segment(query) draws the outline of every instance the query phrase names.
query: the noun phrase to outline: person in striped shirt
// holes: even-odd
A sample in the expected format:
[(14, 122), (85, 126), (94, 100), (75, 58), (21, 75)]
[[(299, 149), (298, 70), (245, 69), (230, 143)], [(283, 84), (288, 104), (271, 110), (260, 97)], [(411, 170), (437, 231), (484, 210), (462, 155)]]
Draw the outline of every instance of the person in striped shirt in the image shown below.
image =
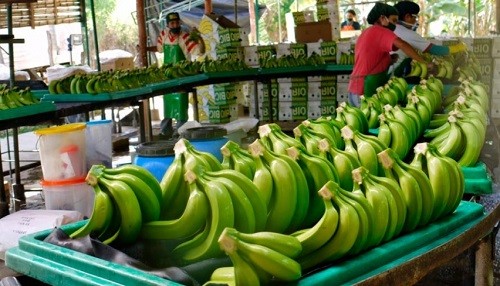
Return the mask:
[[(171, 64), (185, 60), (191, 60), (192, 55), (200, 55), (204, 53), (204, 42), (197, 31), (191, 33), (181, 30), (180, 15), (176, 12), (166, 14), (166, 19), (167, 27), (160, 32), (157, 41), (157, 48), (158, 52), (163, 53), (163, 64)], [(164, 136), (169, 138), (174, 135), (173, 118), (177, 121), (176, 125), (177, 129), (185, 123), (188, 119), (188, 93), (176, 93), (163, 95), (164, 113), (164, 118), (160, 124), (161, 132)]]

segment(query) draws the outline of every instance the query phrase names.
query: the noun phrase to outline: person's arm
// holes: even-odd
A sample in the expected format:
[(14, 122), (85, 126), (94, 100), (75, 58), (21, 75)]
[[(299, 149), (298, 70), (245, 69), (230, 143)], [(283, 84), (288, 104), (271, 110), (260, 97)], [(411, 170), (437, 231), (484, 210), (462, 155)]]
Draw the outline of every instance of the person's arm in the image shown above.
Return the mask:
[[(393, 46), (400, 49), (407, 55), (414, 60), (415, 60), (422, 63), (427, 63), (418, 53), (412, 46), (400, 38), (398, 37), (393, 41)], [(431, 67), (434, 65), (432, 63), (428, 63), (428, 66)]]

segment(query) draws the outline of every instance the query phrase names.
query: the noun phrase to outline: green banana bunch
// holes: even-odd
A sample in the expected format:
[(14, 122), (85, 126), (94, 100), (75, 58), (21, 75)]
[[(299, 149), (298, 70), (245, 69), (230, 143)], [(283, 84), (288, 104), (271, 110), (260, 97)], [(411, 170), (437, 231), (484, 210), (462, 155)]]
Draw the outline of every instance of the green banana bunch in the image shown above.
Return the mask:
[(408, 138), (410, 145), (413, 145), (420, 135), (420, 132), (423, 131), (420, 125), (420, 121), (415, 121), (414, 118), (409, 115), (403, 111), (397, 106), (393, 107), (389, 105), (384, 105), (384, 112), (385, 118), (389, 118), (394, 119), (400, 122), (407, 127), (410, 136)]
[(352, 171), (357, 168), (361, 166), (361, 164), (357, 156), (353, 154), (337, 148), (330, 143), (327, 139), (320, 140), (318, 145), (320, 152), (320, 156), (325, 159), (332, 163), (334, 167), (338, 174), (339, 182), (340, 187), (345, 190), (352, 190), (353, 186)]
[(411, 91), (411, 94), (417, 96), (421, 99), (428, 100), (430, 105), (429, 108), (432, 113), (436, 113), (442, 110), (442, 100), (441, 98), (442, 94), (438, 92), (440, 91), (435, 91), (431, 89), (426, 85), (426, 81), (424, 81), (419, 84), (414, 86)]
[(435, 132), (431, 135), (435, 135), (429, 143), (437, 148), (440, 154), (447, 156), (455, 160), (459, 160), (461, 157), (466, 143), (465, 138), (455, 116), (450, 115), (446, 124), (442, 125), (443, 127), (439, 127), (427, 133), (428, 137), (430, 132)]
[(398, 101), (397, 99), (398, 103), (402, 103), (406, 101), (406, 96), (408, 85), (405, 79), (401, 77), (397, 77), (393, 76), (388, 80), (387, 84), (387, 87), (395, 91), (398, 96), (397, 95)]
[(402, 196), (406, 206), (407, 211), (403, 231), (408, 232), (413, 230), (419, 226), (426, 225), (431, 220), (431, 216), (434, 208), (434, 195), (428, 178), (423, 171), (415, 166), (410, 165), (402, 161), (393, 150), (387, 149), (377, 155), (384, 168), (385, 177), (395, 180), (399, 184)]
[(333, 138), (325, 136), (323, 133), (319, 133), (312, 129), (308, 128), (302, 123), (293, 129), (294, 135), (296, 140), (302, 143), (305, 148), (300, 148), (306, 150), (310, 154), (315, 155), (319, 155), (318, 142), (324, 138), (328, 138), (329, 142), (335, 142)]
[(287, 149), (288, 154), (293, 160), (297, 162), (306, 178), (309, 195), (309, 206), (307, 210), (307, 215), (301, 226), (308, 227), (315, 224), (320, 219), (324, 212), (324, 204), (321, 199), (317, 194), (317, 191), (327, 182), (331, 180), (338, 182), (339, 178), (338, 174), (332, 163), (322, 157), (311, 155), (306, 152), (295, 147), (291, 147)]
[(395, 203), (390, 205), (389, 202), (389, 195), (392, 199), (392, 195), (386, 187), (381, 185), (375, 184), (371, 181), (366, 179), (368, 173), (366, 168), (360, 166), (360, 168), (353, 170), (352, 176), (356, 184), (353, 189), (353, 192), (361, 192), (367, 199), (373, 211), (374, 218), (372, 231), (366, 235), (372, 239), (368, 243), (369, 246), (375, 246), (381, 243), (384, 237), (391, 227), (395, 226), (394, 221), (392, 226), (390, 223), (390, 216), (392, 216), (391, 212), (395, 211), (397, 217), (397, 209)]
[[(396, 152), (399, 158), (405, 158), (410, 151), (412, 146), (413, 142), (411, 142), (412, 138), (411, 132), (406, 124), (395, 118), (391, 118), (384, 115), (380, 115), (380, 122), (379, 133), (377, 136), (379, 140), (385, 144), (390, 148)], [(407, 121), (413, 120), (408, 117)]]
[(236, 142), (229, 140), (225, 145), (221, 147), (221, 152), (223, 156), (223, 160), (225, 163), (225, 169), (232, 169), (238, 171), (243, 174), (252, 180), (255, 174), (256, 165), (251, 155), (245, 150), (241, 148)]
[(293, 236), (272, 232), (259, 232), (251, 234), (246, 234), (239, 232), (233, 228), (226, 228), (220, 236), (218, 241), (221, 249), (228, 255), (233, 263), (235, 285), (258, 285), (269, 282), (270, 277), (274, 277), (277, 281), (294, 281), (300, 278), (302, 274), (300, 265), (294, 259), (302, 252), (302, 247), (299, 241)]
[[(89, 185), (93, 186), (98, 185), (102, 190), (108, 194), (113, 202), (112, 217), (109, 224), (106, 228), (110, 228), (114, 223), (115, 227), (113, 230), (114, 233), (108, 233), (109, 237), (98, 237), (105, 243), (110, 243), (115, 241), (121, 244), (129, 244), (134, 243), (139, 235), (143, 222), (142, 211), (137, 198), (133, 190), (135, 186), (131, 186), (122, 181), (116, 180), (110, 180), (102, 177), (102, 170), (97, 164), (91, 168), (88, 174), (86, 180)], [(119, 216), (113, 214), (118, 212)]]
[(426, 78), (428, 75), (428, 70), (427, 63), (425, 62), (421, 62), (414, 60), (412, 60), (410, 64), (411, 65), (411, 69), (409, 74), (406, 75), (406, 77), (415, 77)]
[(153, 221), (143, 224), (140, 235), (144, 238), (149, 239), (185, 239), (194, 235), (205, 227), (206, 218), (210, 215), (209, 204), (207, 196), (192, 177), (191, 173), (187, 173), (185, 176), (190, 177), (189, 190), (190, 192), (187, 204), (182, 214), (179, 218), (171, 220), (161, 220)]
[(380, 114), (382, 114), (382, 106), (381, 101), (378, 100), (378, 95), (373, 95), (375, 96), (369, 97), (361, 96), (361, 103), (360, 108), (361, 110), (364, 114), (367, 119), (368, 123), (368, 127), (371, 129), (374, 129), (379, 127), (379, 121), (378, 119)]
[(353, 206), (342, 199), (343, 195), (339, 190), (340, 188), (338, 184), (332, 181), (328, 181), (322, 188), (321, 192), (330, 192), (331, 194), (333, 204), (339, 215), (339, 222), (336, 230), (332, 237), (318, 249), (304, 256), (299, 257), (298, 260), (303, 270), (311, 269), (323, 263), (335, 261), (347, 255), (357, 240), (360, 229), (360, 218), (356, 210)]
[[(459, 172), (458, 164), (456, 162), (449, 158), (440, 154), (435, 147), (427, 143), (420, 143), (415, 146), (415, 156), (411, 164), (421, 169), (428, 176), (434, 195), (434, 208), (432, 213), (431, 220), (433, 221), (453, 212), (460, 202), (463, 195), (464, 183), (463, 179)], [(450, 182), (453, 178), (454, 182)]]
[(335, 119), (340, 122), (344, 125), (348, 125), (362, 133), (367, 133), (369, 128), (368, 127), (368, 123), (367, 119), (363, 113), (359, 108), (351, 106), (345, 102), (342, 102), (337, 109), (337, 113)]
[(293, 146), (298, 147), (303, 147), (301, 142), (286, 134), (281, 130), (280, 126), (275, 123), (271, 123), (259, 126), (258, 131), (259, 136), (262, 143), (268, 148), (277, 154), (281, 154), (286, 155), (286, 149)]
[(294, 236), (300, 241), (302, 248), (301, 256), (304, 256), (320, 248), (333, 236), (337, 228), (339, 221), (339, 213), (332, 203), (331, 192), (325, 189), (320, 189), (317, 193), (324, 205), (323, 209), (323, 213), (321, 217), (314, 225), (309, 228), (300, 230), (291, 235)]
[(249, 179), (239, 172), (232, 170), (221, 170), (219, 171), (206, 171), (204, 174), (208, 179), (221, 182), (228, 188), (233, 188), (232, 192), (242, 190), (243, 193), (240, 192), (241, 200), (244, 200), (245, 195), (252, 207), (255, 220), (255, 231), (260, 231), (264, 230), (267, 221), (268, 209), (262, 194), (252, 180)]
[(345, 151), (351, 154), (356, 158), (357, 158), (361, 165), (368, 169), (370, 173), (375, 174), (379, 174), (379, 165), (377, 159), (377, 153), (385, 148), (382, 142), (371, 137), (367, 135), (361, 135), (361, 133), (356, 130), (351, 129), (349, 126), (344, 126), (341, 130), (343, 138), (346, 144)]
[(217, 240), (225, 228), (234, 226), (235, 218), (234, 205), (228, 188), (221, 182), (215, 180), (201, 181), (197, 174), (189, 175), (200, 185), (208, 200), (210, 213), (206, 218), (206, 224), (202, 231), (198, 233), (194, 236), (178, 245), (172, 250), (171, 254), (174, 260), (180, 265), (185, 265), (200, 261), (209, 258), (220, 257), (222, 253), (218, 246)]
[(392, 106), (396, 105), (398, 102), (401, 95), (399, 93), (399, 89), (395, 89), (391, 88), (388, 84), (383, 85), (385, 86), (379, 86), (376, 90), (376, 94), (372, 96), (374, 96), (384, 105), (388, 104)]
[(293, 231), (301, 225), (305, 218), (309, 204), (309, 193), (307, 185), (307, 181), (298, 163), (287, 156), (277, 154), (268, 149), (262, 144), (258, 138), (255, 142), (249, 145), (249, 149), (252, 156), (260, 156), (268, 168), (273, 180), (273, 193), (271, 196), (268, 209), (267, 222), (265, 230), (270, 231), (283, 233), (286, 231)]
[(259, 194), (268, 209), (270, 203), (273, 191), (273, 178), (268, 168), (265, 164), (260, 156), (254, 157), (256, 169), (252, 181), (257, 188)]
[[(343, 142), (342, 138), (340, 134), (340, 130), (343, 126), (341, 124), (337, 124), (337, 122), (332, 120), (328, 120), (324, 118), (319, 118), (315, 120), (307, 120), (303, 121), (300, 125), (304, 126), (314, 131), (314, 133), (323, 138), (327, 138), (330, 142), (334, 143), (336, 147), (340, 148), (343, 146)], [(294, 133), (297, 138), (297, 134)], [(298, 137), (300, 137), (299, 133)]]
[[(344, 142), (340, 134), (340, 129), (346, 125), (342, 123), (337, 121), (330, 117), (327, 117), (323, 116), (314, 120), (315, 123), (327, 124), (332, 130), (334, 135), (333, 137), (336, 141), (331, 143), (336, 145), (335, 146), (335, 147), (343, 150), (345, 146)], [(312, 129), (316, 129), (312, 126), (310, 127), (307, 122), (305, 124), (306, 126), (311, 128)]]
[(411, 109), (417, 112), (421, 120), (420, 121), (423, 130), (425, 130), (429, 127), (431, 120), (432, 117), (434, 113), (430, 106), (429, 101), (424, 99), (422, 101), (421, 97), (415, 96), (410, 94), (408, 97), (408, 101), (405, 107), (406, 108)]

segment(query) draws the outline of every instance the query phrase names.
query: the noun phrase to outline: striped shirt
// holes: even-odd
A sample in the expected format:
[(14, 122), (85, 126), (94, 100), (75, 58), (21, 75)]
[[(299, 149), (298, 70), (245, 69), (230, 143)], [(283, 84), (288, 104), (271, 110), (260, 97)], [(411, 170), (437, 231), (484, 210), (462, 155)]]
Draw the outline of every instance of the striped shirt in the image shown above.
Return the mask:
[(163, 52), (163, 45), (174, 45), (178, 44), (181, 48), (183, 52), (186, 59), (190, 59), (190, 55), (199, 55), (199, 47), (198, 43), (189, 39), (189, 33), (185, 32), (186, 31), (181, 31), (179, 35), (169, 33), (168, 29), (163, 29), (160, 34), (157, 41), (157, 48), (158, 52)]

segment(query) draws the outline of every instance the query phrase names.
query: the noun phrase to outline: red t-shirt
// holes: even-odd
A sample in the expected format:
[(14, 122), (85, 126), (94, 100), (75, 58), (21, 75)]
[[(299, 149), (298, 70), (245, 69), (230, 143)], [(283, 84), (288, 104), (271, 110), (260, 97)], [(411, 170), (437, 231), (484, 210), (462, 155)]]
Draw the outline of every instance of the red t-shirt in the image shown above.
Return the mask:
[(355, 44), (355, 62), (352, 74), (351, 75), (348, 89), (352, 94), (363, 95), (364, 89), (364, 79), (366, 75), (373, 75), (387, 70), (391, 63), (390, 52), (398, 49), (392, 46), (397, 37), (391, 30), (379, 25), (373, 25), (362, 32)]

